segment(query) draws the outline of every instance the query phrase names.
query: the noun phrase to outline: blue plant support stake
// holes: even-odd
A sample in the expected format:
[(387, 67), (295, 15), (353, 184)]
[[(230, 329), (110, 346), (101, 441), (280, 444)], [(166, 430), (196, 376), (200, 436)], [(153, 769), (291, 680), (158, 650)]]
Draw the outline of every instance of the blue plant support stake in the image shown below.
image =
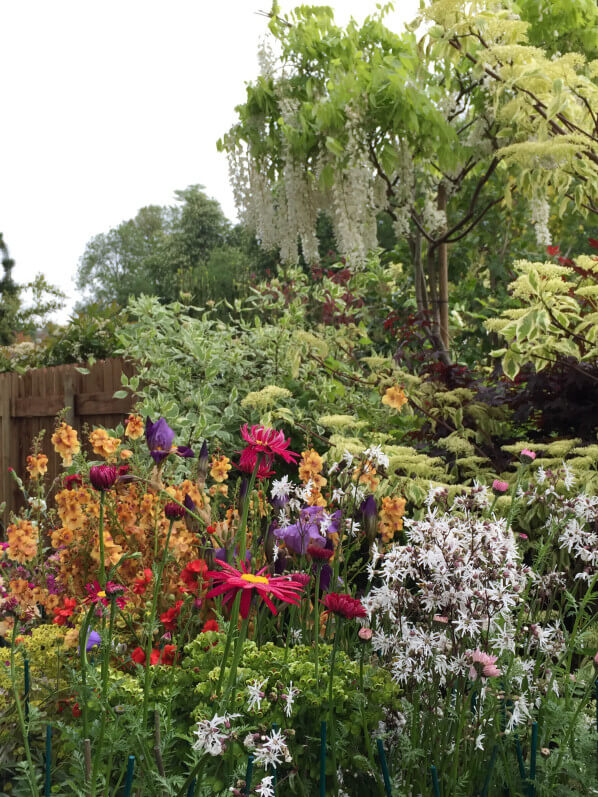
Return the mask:
[(495, 765), (498, 752), (498, 748), (495, 744), (493, 749), (490, 763), (488, 768), (488, 772), (486, 777), (481, 795), (481, 797), (487, 797), (491, 779), (493, 770)]
[(246, 780), (245, 791), (245, 795), (250, 795), (251, 789), (251, 784), (253, 768), (254, 756), (250, 754), (248, 757), (245, 782)]
[(532, 737), (530, 763), (530, 779), (532, 782), (530, 789), (530, 794), (535, 796), (535, 789), (536, 761), (538, 737), (538, 726), (536, 721), (532, 725)]
[(46, 727), (46, 742), (45, 765), (45, 788), (44, 793), (45, 797), (50, 797), (51, 793), (51, 762), (52, 740), (52, 727), (50, 723)]
[(383, 775), (386, 797), (392, 797), (391, 785), (390, 780), (386, 758), (384, 749), (382, 739), (378, 738), (377, 743), (378, 754)]
[(124, 797), (130, 797), (132, 789), (134, 772), (135, 759), (135, 755), (129, 755), (128, 759), (125, 782), (124, 791)]
[(30, 685), (30, 680), (29, 661), (25, 656), (24, 663), (24, 692), (25, 714), (25, 718), (28, 723), (29, 720), (29, 707)]
[(440, 797), (440, 791), (437, 773), (435, 765), (431, 765), (430, 768), (434, 793), (434, 797)]
[(193, 778), (193, 779), (190, 784), (187, 791), (187, 797), (193, 797), (195, 789), (196, 783), (196, 778)]
[(326, 721), (321, 721), (321, 733), (320, 756), (320, 797), (325, 797), (326, 787)]
[(525, 783), (527, 778), (522, 752), (521, 745), (519, 740), (518, 735), (515, 735), (515, 743), (518, 763), (521, 780)]

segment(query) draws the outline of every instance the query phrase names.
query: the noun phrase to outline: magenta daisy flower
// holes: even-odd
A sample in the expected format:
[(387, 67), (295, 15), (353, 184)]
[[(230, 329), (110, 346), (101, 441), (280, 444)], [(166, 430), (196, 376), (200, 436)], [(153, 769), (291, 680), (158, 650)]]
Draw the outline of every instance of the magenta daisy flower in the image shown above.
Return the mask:
[(222, 595), (224, 604), (230, 603), (241, 589), (240, 614), (243, 619), (247, 618), (253, 593), (256, 592), (264, 601), (273, 614), (277, 615), (277, 611), (270, 597), (295, 605), (299, 604), (299, 596), (303, 591), (303, 585), (287, 577), (272, 577), (264, 574), (268, 568), (263, 568), (256, 573), (251, 573), (245, 563), (241, 563), (240, 570), (226, 562), (218, 561), (221, 571), (208, 571), (207, 576), (218, 584), (206, 594), (206, 599)]
[(287, 463), (295, 463), (299, 455), (293, 452), (288, 450), (290, 443), (290, 439), (285, 439), (283, 431), (277, 431), (269, 427), (254, 425), (249, 429), (246, 423), (241, 429), (241, 435), (248, 445), (243, 452), (251, 451), (256, 455), (262, 455), (266, 457), (269, 464), (272, 464), (274, 457), (279, 456)]

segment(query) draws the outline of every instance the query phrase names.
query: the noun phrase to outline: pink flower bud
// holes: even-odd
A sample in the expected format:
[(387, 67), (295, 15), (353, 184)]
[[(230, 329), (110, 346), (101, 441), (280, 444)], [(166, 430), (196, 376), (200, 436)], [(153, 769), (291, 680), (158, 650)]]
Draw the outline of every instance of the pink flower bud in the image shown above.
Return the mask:
[(528, 449), (523, 449), (520, 454), (520, 458), (521, 462), (525, 464), (529, 464), (536, 459), (536, 453)]
[(371, 640), (373, 632), (372, 632), (371, 628), (365, 627), (361, 627), (358, 632), (359, 638), (363, 641), (367, 641)]
[(495, 479), (492, 484), (492, 489), (496, 496), (506, 493), (509, 488), (508, 482), (501, 481), (497, 479)]

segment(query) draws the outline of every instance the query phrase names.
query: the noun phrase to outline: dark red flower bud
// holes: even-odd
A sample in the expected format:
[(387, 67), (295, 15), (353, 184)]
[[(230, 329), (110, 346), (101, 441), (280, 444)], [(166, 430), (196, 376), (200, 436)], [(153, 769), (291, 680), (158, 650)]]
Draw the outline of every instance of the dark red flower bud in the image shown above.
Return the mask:
[(313, 560), (324, 561), (328, 561), (334, 556), (334, 551), (314, 544), (310, 544), (307, 548), (307, 555)]
[(74, 474), (64, 477), (64, 489), (71, 490), (82, 485), (83, 481), (82, 477), (78, 474)]
[(181, 519), (186, 513), (185, 507), (175, 502), (169, 502), (164, 506), (164, 511), (166, 518), (170, 520), (174, 520)]
[(117, 468), (110, 465), (101, 465), (97, 466), (92, 466), (90, 469), (89, 477), (92, 485), (96, 490), (103, 491), (109, 490), (114, 484), (118, 475)]

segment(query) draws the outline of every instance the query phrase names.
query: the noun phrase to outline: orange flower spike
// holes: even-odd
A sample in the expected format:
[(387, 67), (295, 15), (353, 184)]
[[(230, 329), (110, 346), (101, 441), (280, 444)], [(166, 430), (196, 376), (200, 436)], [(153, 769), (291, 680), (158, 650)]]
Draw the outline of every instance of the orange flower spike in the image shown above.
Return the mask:
[(19, 519), (17, 523), (8, 527), (7, 536), (8, 541), (7, 554), (9, 558), (21, 564), (33, 560), (37, 553), (38, 537), (38, 528), (27, 520)]
[(144, 435), (144, 423), (142, 417), (132, 414), (127, 417), (125, 431), (125, 435), (134, 441)]
[(224, 455), (219, 457), (213, 457), (211, 463), (210, 475), (214, 481), (220, 483), (228, 479), (228, 473), (231, 469), (230, 459)]
[(403, 389), (399, 385), (394, 385), (386, 390), (384, 395), (381, 400), (383, 404), (399, 411), (408, 401)]
[(26, 467), (31, 479), (37, 479), (41, 476), (45, 475), (47, 471), (48, 458), (44, 453), (39, 453), (35, 455), (29, 455), (27, 458), (27, 463)]
[(94, 453), (109, 460), (114, 457), (116, 452), (121, 444), (121, 440), (111, 436), (103, 429), (94, 429), (89, 436), (89, 440), (93, 448)]
[(73, 456), (80, 452), (80, 443), (77, 437), (77, 432), (73, 428), (63, 421), (51, 437), (51, 441), (55, 450), (62, 458), (63, 466), (67, 467), (71, 465)]

